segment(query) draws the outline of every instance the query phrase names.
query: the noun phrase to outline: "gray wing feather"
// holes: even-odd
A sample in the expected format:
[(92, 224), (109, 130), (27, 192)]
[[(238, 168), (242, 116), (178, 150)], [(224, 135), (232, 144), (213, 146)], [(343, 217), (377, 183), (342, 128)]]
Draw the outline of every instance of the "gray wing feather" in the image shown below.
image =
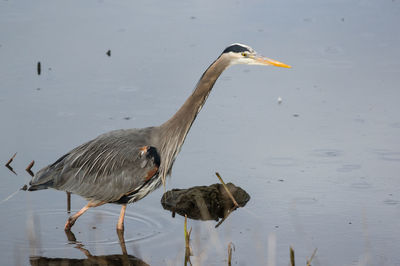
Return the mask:
[(70, 192), (80, 195), (88, 199), (106, 202), (111, 202), (118, 201), (121, 197), (138, 189), (148, 181), (146, 178), (149, 172), (157, 170), (160, 163), (160, 159), (156, 148), (150, 146), (145, 136), (147, 132), (137, 131), (120, 130), (105, 134), (74, 149), (69, 153), (65, 155), (53, 164), (39, 171), (36, 179), (42, 182), (37, 181), (36, 184), (42, 183), (51, 177), (53, 188)]

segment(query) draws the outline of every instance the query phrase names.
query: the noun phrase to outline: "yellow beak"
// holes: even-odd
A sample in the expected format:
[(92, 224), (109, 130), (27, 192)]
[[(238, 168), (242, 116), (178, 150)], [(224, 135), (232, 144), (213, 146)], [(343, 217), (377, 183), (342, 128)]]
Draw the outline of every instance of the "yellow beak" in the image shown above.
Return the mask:
[(258, 56), (257, 55), (254, 59), (256, 62), (265, 65), (272, 65), (278, 67), (291, 68), (291, 66), (275, 60), (269, 58)]

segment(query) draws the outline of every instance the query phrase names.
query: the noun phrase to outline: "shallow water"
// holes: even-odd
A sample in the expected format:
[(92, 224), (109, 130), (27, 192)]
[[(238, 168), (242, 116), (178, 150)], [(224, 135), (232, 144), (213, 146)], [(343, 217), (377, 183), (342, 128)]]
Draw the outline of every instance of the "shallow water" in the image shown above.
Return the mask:
[[(212, 184), (217, 182), (214, 172), (219, 171), (226, 182), (232, 182), (246, 190), (252, 198), (244, 208), (237, 210), (216, 230), (214, 222), (188, 221), (192, 228), (192, 262), (198, 265), (227, 265), (227, 248), (229, 241), (234, 243), (233, 263), (237, 265), (289, 265), (289, 245), (295, 248), (297, 263), (303, 264), (318, 247), (313, 265), (399, 265), (400, 227), (400, 198), (399, 183), (400, 161), (400, 54), (397, 49), (400, 45), (400, 1), (238, 1), (165, 2), (85, 1), (56, 2), (52, 1), (17, 2), (4, 0), (0, 2), (0, 118), (2, 125), (0, 161), (3, 165), (17, 151), (12, 166), (17, 175), (0, 166), (0, 211), (2, 215), (0, 222), (0, 254), (3, 265), (28, 264), (31, 256), (54, 258), (86, 258), (64, 234), (63, 226), (67, 218), (65, 193), (51, 190), (30, 193), (22, 191), (5, 201), (7, 197), (31, 179), (24, 169), (34, 159), (34, 172), (52, 162), (72, 148), (104, 132), (114, 129), (158, 125), (170, 117), (189, 95), (202, 73), (227, 45), (237, 41), (248, 44), (264, 55), (292, 65), (293, 69), (235, 66), (223, 73), (189, 134), (175, 165), (166, 189)], [(151, 265), (181, 265), (184, 259), (183, 217), (172, 217), (160, 204), (162, 188), (127, 209), (125, 239), (128, 253)], [(119, 206), (107, 205), (89, 211), (72, 227), (77, 239), (92, 255), (122, 254), (115, 228), (119, 213)], [(72, 196), (72, 208), (75, 212), (86, 203), (79, 196)], [(41, 61), (41, 76), (37, 74), (37, 64)]]

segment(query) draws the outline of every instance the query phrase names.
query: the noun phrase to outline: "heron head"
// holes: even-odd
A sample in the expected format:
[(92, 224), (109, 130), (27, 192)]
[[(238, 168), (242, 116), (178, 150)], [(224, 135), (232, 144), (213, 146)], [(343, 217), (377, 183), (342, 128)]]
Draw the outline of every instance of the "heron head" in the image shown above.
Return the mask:
[(279, 67), (291, 68), (291, 66), (285, 64), (275, 60), (258, 55), (257, 54), (254, 49), (248, 46), (243, 44), (235, 43), (226, 48), (221, 55), (227, 57), (231, 60), (231, 64), (236, 64), (259, 65), (271, 65)]

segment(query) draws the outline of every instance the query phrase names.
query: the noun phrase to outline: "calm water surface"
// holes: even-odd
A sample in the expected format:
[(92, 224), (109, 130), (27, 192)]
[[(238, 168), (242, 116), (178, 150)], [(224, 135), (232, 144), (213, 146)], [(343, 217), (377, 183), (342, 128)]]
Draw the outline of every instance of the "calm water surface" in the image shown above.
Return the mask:
[[(223, 73), (194, 125), (176, 162), (167, 189), (213, 184), (217, 182), (214, 172), (218, 171), (225, 179), (245, 189), (251, 196), (250, 203), (233, 213), (217, 230), (214, 222), (189, 221), (192, 232), (193, 264), (198, 265), (227, 265), (227, 243), (235, 243), (234, 265), (289, 265), (289, 245), (295, 249), (297, 264), (303, 264), (318, 247), (313, 265), (400, 265), (400, 191), (399, 187), (400, 159), (400, 30), (400, 1), (242, 1), (141, 2), (117, 1), (0, 1), (0, 76), (1, 166), (17, 151), (12, 165), (17, 175), (2, 166), (0, 170), (0, 240), (1, 265), (27, 265), (31, 256), (54, 258), (83, 259), (88, 256), (64, 235), (63, 226), (67, 218), (65, 193), (52, 190), (28, 193), (22, 191), (6, 199), (31, 179), (24, 169), (33, 159), (35, 172), (72, 148), (109, 130), (157, 125), (169, 118), (189, 95), (202, 73), (227, 45), (236, 42), (248, 43), (260, 53), (291, 65), (293, 69), (235, 66)], [(184, 257), (183, 219), (161, 208), (162, 188), (127, 209), (125, 239), (128, 253), (151, 265), (182, 265)], [(73, 228), (77, 241), (94, 256), (122, 254), (115, 228), (120, 206), (108, 205), (91, 210), (81, 217)], [(80, 209), (86, 202), (78, 196), (72, 196), (72, 211)], [(36, 65), (40, 60), (42, 68), (41, 76), (37, 76)]]

